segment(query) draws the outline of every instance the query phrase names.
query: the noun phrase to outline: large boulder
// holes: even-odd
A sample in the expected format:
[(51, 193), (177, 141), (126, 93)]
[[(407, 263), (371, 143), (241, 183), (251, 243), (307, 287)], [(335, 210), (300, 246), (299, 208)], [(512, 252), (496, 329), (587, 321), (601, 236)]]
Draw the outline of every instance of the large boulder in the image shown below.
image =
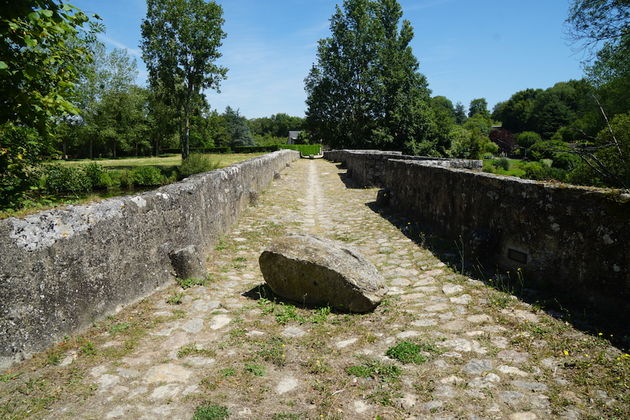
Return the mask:
[(274, 241), (260, 256), (259, 263), (265, 280), (271, 289), (278, 295), (297, 302), (318, 306), (329, 305), (340, 310), (354, 312), (367, 312), (373, 310), (381, 301), (387, 291), (383, 279), (374, 266), (354, 249), (340, 243), (308, 234), (291, 234)]

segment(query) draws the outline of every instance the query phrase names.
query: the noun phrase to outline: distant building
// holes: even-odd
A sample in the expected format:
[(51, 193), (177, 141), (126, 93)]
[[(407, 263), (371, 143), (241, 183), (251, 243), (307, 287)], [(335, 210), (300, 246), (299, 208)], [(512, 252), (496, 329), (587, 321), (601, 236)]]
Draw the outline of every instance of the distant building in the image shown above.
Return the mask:
[(287, 144), (297, 144), (297, 141), (300, 133), (302, 133), (302, 131), (289, 131), (288, 140)]

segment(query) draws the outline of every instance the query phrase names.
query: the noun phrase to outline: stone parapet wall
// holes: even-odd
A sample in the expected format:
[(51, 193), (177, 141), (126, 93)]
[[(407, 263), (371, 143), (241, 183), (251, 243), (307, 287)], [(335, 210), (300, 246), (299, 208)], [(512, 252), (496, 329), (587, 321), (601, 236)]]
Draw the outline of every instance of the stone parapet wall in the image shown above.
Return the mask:
[(365, 186), (383, 186), (383, 173), (390, 159), (394, 159), (423, 162), (427, 165), (454, 168), (460, 168), (474, 170), (480, 170), (482, 167), (482, 161), (478, 160), (454, 159), (404, 155), (400, 152), (365, 150), (335, 150), (324, 153), (324, 158), (337, 162), (341, 162), (344, 166), (348, 168), (350, 174), (355, 181)]
[(300, 156), (297, 151), (283, 150), (239, 163), (223, 169), (200, 174), (140, 195), (115, 198), (83, 206), (69, 206), (65, 209), (45, 211), (21, 219), (11, 218), (0, 221), (0, 368), (31, 352), (40, 350), (70, 334), (90, 325), (98, 318), (113, 312), (116, 308), (145, 296), (175, 277), (169, 256), (173, 251), (193, 244), (204, 255), (223, 233), (227, 231), (253, 196), (268, 185), (275, 175)]
[(390, 205), (424, 224), (444, 238), (463, 242), (465, 258), (478, 257), (493, 266), (522, 273), (526, 287), (535, 287), (551, 291), (564, 299), (591, 306), (598, 306), (600, 311), (625, 317), (630, 316), (630, 219), (630, 195), (559, 184), (552, 184), (490, 174), (430, 166), (417, 162), (390, 160), (384, 174), (384, 185), (388, 192)]

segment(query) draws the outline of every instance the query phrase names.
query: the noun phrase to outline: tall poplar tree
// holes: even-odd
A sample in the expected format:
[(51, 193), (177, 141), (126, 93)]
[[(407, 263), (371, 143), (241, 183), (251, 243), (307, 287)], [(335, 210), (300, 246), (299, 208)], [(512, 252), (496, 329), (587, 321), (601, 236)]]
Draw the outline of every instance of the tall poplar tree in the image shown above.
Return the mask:
[(434, 150), (435, 140), (434, 115), (429, 105), (430, 93), (425, 77), (418, 72), (419, 65), (409, 45), (414, 36), (411, 24), (405, 20), (401, 22), (402, 9), (396, 0), (344, 0), (343, 8), (337, 7), (330, 24), (331, 36), (319, 41), (317, 60), (305, 81), (307, 94), (307, 127), (314, 137), (334, 147), (359, 148), (403, 149), (412, 152), (426, 152)]
[(203, 89), (219, 90), (220, 82), (226, 78), (227, 69), (216, 64), (216, 60), (222, 56), (219, 50), (226, 35), (222, 28), (224, 21), (222, 7), (214, 1), (196, 0), (147, 0), (147, 15), (142, 24), (142, 45), (143, 57), (149, 72), (149, 80), (152, 88), (164, 94), (164, 103), (173, 103), (180, 121), (180, 139), (183, 159), (187, 158), (189, 154), (190, 119), (196, 105), (203, 102), (200, 98)]

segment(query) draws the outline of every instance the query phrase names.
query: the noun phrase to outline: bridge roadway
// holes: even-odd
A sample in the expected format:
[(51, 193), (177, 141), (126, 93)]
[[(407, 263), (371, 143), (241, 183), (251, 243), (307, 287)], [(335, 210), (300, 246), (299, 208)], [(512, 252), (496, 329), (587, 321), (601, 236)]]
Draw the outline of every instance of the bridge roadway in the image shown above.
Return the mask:
[[(344, 170), (324, 160), (302, 160), (295, 163), (262, 194), (257, 204), (249, 208), (229, 235), (221, 239), (207, 261), (213, 276), (207, 285), (183, 289), (174, 284), (98, 323), (79, 337), (72, 338), (10, 371), (0, 382), (0, 417), (64, 419), (190, 419), (199, 405), (226, 407), (231, 418), (282, 419), (296, 418), (364, 419), (440, 418), (474, 419), (621, 418), (628, 415), (628, 359), (598, 336), (588, 336), (509, 295), (452, 270), (404, 232), (406, 223), (402, 218), (396, 226), (367, 205), (375, 200), (377, 189), (351, 188), (344, 184)], [(362, 315), (335, 314), (260, 299), (262, 278), (256, 258), (273, 237), (291, 231), (306, 231), (353, 244), (382, 272), (390, 289), (387, 299), (374, 313)], [(414, 362), (404, 363), (386, 356), (387, 350), (404, 341), (419, 344), (421, 352)]]

